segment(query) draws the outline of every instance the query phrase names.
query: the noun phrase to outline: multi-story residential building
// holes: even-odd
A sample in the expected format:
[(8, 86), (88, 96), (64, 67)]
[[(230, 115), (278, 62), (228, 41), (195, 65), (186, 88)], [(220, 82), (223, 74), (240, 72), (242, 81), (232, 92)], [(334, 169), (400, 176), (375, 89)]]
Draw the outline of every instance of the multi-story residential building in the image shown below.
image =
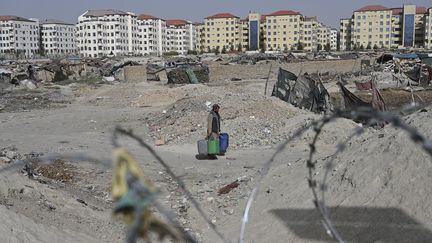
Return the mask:
[[(265, 16), (266, 19), (265, 24), (265, 50), (282, 50), (291, 49), (301, 43), (300, 36), (300, 24), (302, 16), (299, 12), (295, 12), (290, 10), (283, 10), (274, 12)], [(303, 36), (303, 38), (308, 38), (310, 37)]]
[(75, 25), (71, 24), (58, 20), (49, 19), (44, 21), (41, 21), (40, 26), (41, 49), (44, 54), (48, 56), (68, 56), (76, 54), (75, 37)]
[(330, 29), (330, 49), (334, 51), (337, 50), (338, 40), (338, 31), (335, 29)]
[(110, 9), (108, 10), (89, 10), (80, 16), (78, 18), (78, 23), (76, 26), (76, 45), (81, 55), (85, 57), (98, 57), (110, 55), (122, 55), (133, 54), (138, 51), (138, 37), (137, 17), (133, 13)]
[(167, 28), (165, 20), (151, 15), (146, 14), (142, 14), (138, 16), (138, 24), (140, 52), (143, 55), (155, 55), (159, 56), (163, 55), (163, 53), (167, 52)]
[(427, 14), (425, 18), (425, 47), (429, 49), (432, 49), (432, 8), (429, 8)]
[(205, 18), (204, 23), (205, 31), (204, 41), (205, 39), (204, 45), (205, 51), (219, 51), (219, 52), (232, 50), (236, 48), (241, 43), (240, 18), (229, 13), (220, 13)]
[(166, 20), (167, 30), (167, 52), (176, 52), (181, 54), (185, 54), (189, 51), (195, 50), (196, 41), (195, 32), (195, 27), (191, 22), (183, 20), (177, 19), (172, 20)]
[[(305, 17), (301, 16), (299, 21), (300, 27), (300, 38), (299, 36), (300, 41), (296, 44), (298, 45), (302, 45), (302, 49), (306, 51), (310, 51), (314, 50), (318, 48), (322, 49), (323, 47), (319, 41), (318, 37), (321, 39), (321, 32), (325, 29), (321, 29), (321, 25), (318, 25), (318, 22), (316, 17)], [(322, 34), (323, 36), (325, 33)], [(293, 34), (296, 35), (296, 33)], [(296, 37), (298, 36), (293, 36)], [(292, 48), (295, 46), (291, 47)]]
[(256, 13), (250, 13), (247, 18), (245, 24), (247, 28), (246, 32), (243, 25), (243, 36), (242, 43), (243, 47), (242, 50), (258, 51), (264, 48), (265, 42), (264, 37), (266, 25), (266, 16)]
[(318, 23), (316, 28), (317, 30), (317, 42), (316, 46), (320, 48), (316, 48), (316, 49), (329, 51), (330, 49), (331, 51), (331, 43), (330, 45), (331, 39), (331, 28), (326, 26), (321, 23)]
[(204, 46), (205, 36), (204, 29), (205, 31), (204, 24), (202, 23), (194, 23), (195, 31), (195, 40), (196, 38), (195, 45), (195, 50), (200, 52), (204, 52)]
[(5, 54), (13, 54), (17, 56), (28, 57), (32, 57), (39, 52), (39, 25), (38, 20), (34, 19), (28, 19), (16, 16), (0, 16), (0, 55)]
[(352, 31), (351, 26), (351, 19), (342, 19), (340, 20), (339, 39), (339, 45), (340, 50), (350, 50), (352, 49), (351, 42), (351, 35)]
[(399, 48), (422, 47), (427, 46), (426, 39), (428, 38), (426, 33), (427, 27), (427, 20), (430, 15), (430, 11), (423, 7), (419, 7), (415, 5), (405, 5), (401, 8), (389, 8), (379, 5), (369, 5), (355, 11), (350, 19), (341, 19), (340, 29), (341, 49), (374, 48)]
[[(245, 51), (249, 50), (251, 38), (250, 35), (250, 23), (248, 18), (244, 19), (241, 19), (240, 22), (240, 43), (236, 48), (236, 50)], [(253, 37), (254, 39), (256, 35), (253, 35)], [(239, 49), (239, 45), (241, 48)]]

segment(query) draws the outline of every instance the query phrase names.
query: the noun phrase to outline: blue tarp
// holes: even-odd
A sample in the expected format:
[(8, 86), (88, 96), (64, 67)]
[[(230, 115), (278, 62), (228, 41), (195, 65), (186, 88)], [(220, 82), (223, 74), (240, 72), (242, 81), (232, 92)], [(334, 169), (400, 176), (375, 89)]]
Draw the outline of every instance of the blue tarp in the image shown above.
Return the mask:
[(402, 59), (417, 59), (418, 57), (418, 55), (414, 53), (408, 53), (406, 54), (393, 54), (394, 59), (395, 58)]

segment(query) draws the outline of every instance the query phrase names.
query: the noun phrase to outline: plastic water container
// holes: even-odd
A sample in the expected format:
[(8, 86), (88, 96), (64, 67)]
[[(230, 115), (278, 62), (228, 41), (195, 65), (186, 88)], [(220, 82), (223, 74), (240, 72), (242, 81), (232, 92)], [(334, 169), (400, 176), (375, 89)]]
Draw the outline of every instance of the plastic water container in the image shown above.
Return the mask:
[(221, 133), (219, 137), (219, 141), (220, 151), (221, 153), (225, 153), (227, 151), (229, 144), (229, 135), (226, 133)]
[(216, 155), (220, 153), (219, 140), (215, 139), (209, 139), (207, 145), (208, 143), (208, 154), (212, 155)]
[(199, 140), (197, 143), (198, 151), (199, 155), (208, 155), (208, 149), (207, 140), (202, 139), (204, 140)]

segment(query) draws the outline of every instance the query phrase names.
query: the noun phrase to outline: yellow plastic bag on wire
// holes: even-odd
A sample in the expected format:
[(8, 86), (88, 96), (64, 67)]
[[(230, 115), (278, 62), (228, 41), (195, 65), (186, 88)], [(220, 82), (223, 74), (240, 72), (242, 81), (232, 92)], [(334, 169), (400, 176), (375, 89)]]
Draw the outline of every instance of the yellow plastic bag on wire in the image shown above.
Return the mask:
[[(170, 236), (175, 242), (179, 241), (183, 238), (179, 230), (163, 222), (152, 213), (149, 208), (158, 190), (151, 180), (143, 174), (133, 156), (125, 148), (118, 148), (113, 150), (113, 166), (114, 172), (112, 184), (112, 196), (115, 203), (114, 210), (114, 214), (120, 218), (125, 223), (129, 225), (140, 223), (137, 227), (137, 235), (150, 243), (149, 232), (156, 233), (160, 240)], [(137, 220), (136, 215), (137, 210), (141, 210), (141, 218)]]

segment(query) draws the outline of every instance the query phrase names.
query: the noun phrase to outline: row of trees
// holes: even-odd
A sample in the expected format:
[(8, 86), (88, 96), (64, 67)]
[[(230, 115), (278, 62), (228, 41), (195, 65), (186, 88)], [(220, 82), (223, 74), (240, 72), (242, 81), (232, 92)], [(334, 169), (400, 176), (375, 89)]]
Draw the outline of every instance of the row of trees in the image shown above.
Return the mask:
[[(209, 47), (207, 47), (207, 53), (224, 54), (228, 52), (232, 52), (237, 51), (239, 52), (243, 51), (241, 44), (238, 45), (236, 50), (235, 49), (233, 43), (228, 50), (224, 45), (221, 50), (219, 46), (216, 46), (218, 47), (212, 49)], [(291, 47), (290, 51), (294, 51), (296, 50), (300, 51), (304, 50), (305, 46), (302, 42), (299, 42), (292, 46)], [(328, 42), (327, 44), (323, 46), (319, 44), (317, 47), (317, 51), (323, 51), (321, 50), (329, 51), (331, 50), (331, 46)], [(264, 52), (268, 50), (270, 51), (274, 51), (274, 49), (272, 48), (267, 49), (265, 45), (264, 45), (262, 41), (260, 47), (261, 52)], [(288, 52), (289, 50), (290, 49), (286, 48), (285, 47), (284, 52)], [(246, 46), (245, 51), (249, 50), (248, 46), (247, 48)], [(203, 51), (205, 50), (201, 49), (201, 53), (205, 52)]]
[(365, 49), (364, 44), (359, 45), (355, 44), (354, 45), (352, 49), (355, 50), (372, 50), (372, 48), (375, 50), (379, 49), (379, 48), (383, 49), (385, 48), (384, 45), (381, 45), (381, 47), (377, 47), (379, 46), (376, 44), (372, 47), (371, 42), (370, 44), (369, 42)]

